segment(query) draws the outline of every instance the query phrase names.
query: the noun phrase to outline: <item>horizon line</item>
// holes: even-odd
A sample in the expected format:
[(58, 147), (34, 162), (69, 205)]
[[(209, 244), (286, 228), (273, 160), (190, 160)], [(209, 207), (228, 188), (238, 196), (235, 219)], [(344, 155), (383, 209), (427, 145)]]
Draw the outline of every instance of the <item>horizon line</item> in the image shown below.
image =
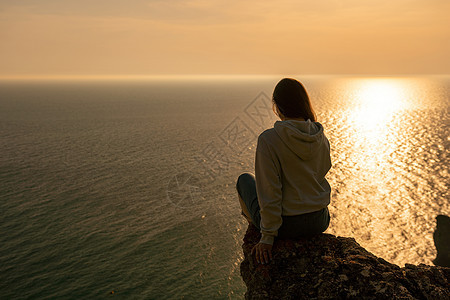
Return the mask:
[(427, 73), (407, 74), (403, 73), (385, 74), (348, 73), (327, 73), (315, 74), (310, 74), (160, 74), (138, 75), (134, 74), (112, 75), (0, 75), (0, 80), (147, 80), (170, 79), (230, 79), (239, 78), (243, 79), (260, 78), (301, 77), (299, 76), (310, 77), (316, 77), (320, 76), (327, 77), (375, 77), (405, 77), (428, 76), (450, 76), (450, 73)]

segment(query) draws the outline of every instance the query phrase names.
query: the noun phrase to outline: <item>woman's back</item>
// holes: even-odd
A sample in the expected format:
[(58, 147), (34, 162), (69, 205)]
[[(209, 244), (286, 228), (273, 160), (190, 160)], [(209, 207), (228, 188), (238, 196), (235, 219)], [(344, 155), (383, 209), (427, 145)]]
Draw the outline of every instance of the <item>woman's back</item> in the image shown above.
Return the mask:
[[(275, 189), (267, 189), (268, 186), (273, 187), (280, 183), (282, 187), (281, 202), (281, 215), (289, 216), (302, 214), (317, 211), (329, 205), (331, 188), (325, 177), (331, 166), (329, 143), (323, 131), (322, 125), (318, 122), (290, 120), (285, 121), (277, 121), (272, 128), (265, 131), (259, 136), (255, 164), (256, 186), (260, 202), (269, 203), (280, 200)], [(267, 174), (273, 171), (275, 174)], [(273, 182), (273, 178), (279, 182)], [(279, 178), (274, 178), (276, 174)]]
[(305, 235), (317, 234), (326, 230), (329, 225), (330, 217), (327, 207), (330, 202), (330, 186), (325, 177), (331, 166), (329, 141), (324, 134), (322, 125), (316, 121), (316, 116), (305, 88), (299, 81), (289, 78), (284, 78), (276, 85), (273, 95), (273, 104), (274, 112), (282, 120), (276, 122), (273, 128), (267, 130), (260, 134), (256, 151), (255, 174), (245, 173), (240, 175), (236, 186), (243, 215), (261, 231), (261, 240), (252, 250), (256, 255), (257, 261), (268, 262), (271, 255), (272, 244), (277, 236), (285, 238), (294, 238)]

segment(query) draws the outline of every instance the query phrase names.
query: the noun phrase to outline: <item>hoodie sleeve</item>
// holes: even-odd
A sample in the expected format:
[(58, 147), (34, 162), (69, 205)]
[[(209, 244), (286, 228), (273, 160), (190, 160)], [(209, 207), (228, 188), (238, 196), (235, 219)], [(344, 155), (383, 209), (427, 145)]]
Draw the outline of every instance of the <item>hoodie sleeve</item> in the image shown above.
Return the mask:
[(260, 224), (262, 236), (260, 242), (267, 244), (273, 244), (274, 239), (278, 234), (278, 230), (282, 223), (282, 219), (281, 215), (282, 211), (282, 194), (280, 174), (280, 165), (278, 160), (275, 155), (271, 153), (266, 143), (260, 136), (258, 140), (255, 163), (255, 168), (256, 186), (260, 210), (261, 220)]

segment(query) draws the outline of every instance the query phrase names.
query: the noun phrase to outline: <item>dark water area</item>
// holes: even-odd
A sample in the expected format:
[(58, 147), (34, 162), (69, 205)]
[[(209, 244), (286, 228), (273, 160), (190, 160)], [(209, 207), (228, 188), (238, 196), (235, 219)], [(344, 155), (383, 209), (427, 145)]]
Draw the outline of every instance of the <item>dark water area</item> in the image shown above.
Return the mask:
[[(2, 81), (0, 85), (0, 299), (70, 298), (175, 299), (184, 298), (242, 298), (245, 288), (239, 274), (239, 264), (242, 259), (241, 243), (247, 225), (240, 215), (234, 184), (239, 173), (254, 170), (253, 162), (257, 135), (276, 120), (270, 108), (270, 95), (279, 77), (182, 80), (90, 81)], [(432, 238), (437, 214), (450, 215), (449, 194), (449, 133), (450, 77), (364, 78), (316, 76), (302, 78), (331, 144), (333, 166), (328, 176), (332, 189), (330, 210), (332, 221), (328, 233), (354, 237), (363, 247), (393, 263), (431, 264), (436, 254)]]

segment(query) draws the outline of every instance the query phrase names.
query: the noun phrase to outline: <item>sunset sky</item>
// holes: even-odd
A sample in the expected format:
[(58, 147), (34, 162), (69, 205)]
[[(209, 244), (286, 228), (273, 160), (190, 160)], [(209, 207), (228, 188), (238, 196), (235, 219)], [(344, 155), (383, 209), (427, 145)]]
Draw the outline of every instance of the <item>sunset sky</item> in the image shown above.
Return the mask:
[(188, 74), (450, 74), (450, 0), (307, 0), (255, 1), (175, 0), (1, 0), (0, 8), (0, 77), (33, 76), (101, 76)]

